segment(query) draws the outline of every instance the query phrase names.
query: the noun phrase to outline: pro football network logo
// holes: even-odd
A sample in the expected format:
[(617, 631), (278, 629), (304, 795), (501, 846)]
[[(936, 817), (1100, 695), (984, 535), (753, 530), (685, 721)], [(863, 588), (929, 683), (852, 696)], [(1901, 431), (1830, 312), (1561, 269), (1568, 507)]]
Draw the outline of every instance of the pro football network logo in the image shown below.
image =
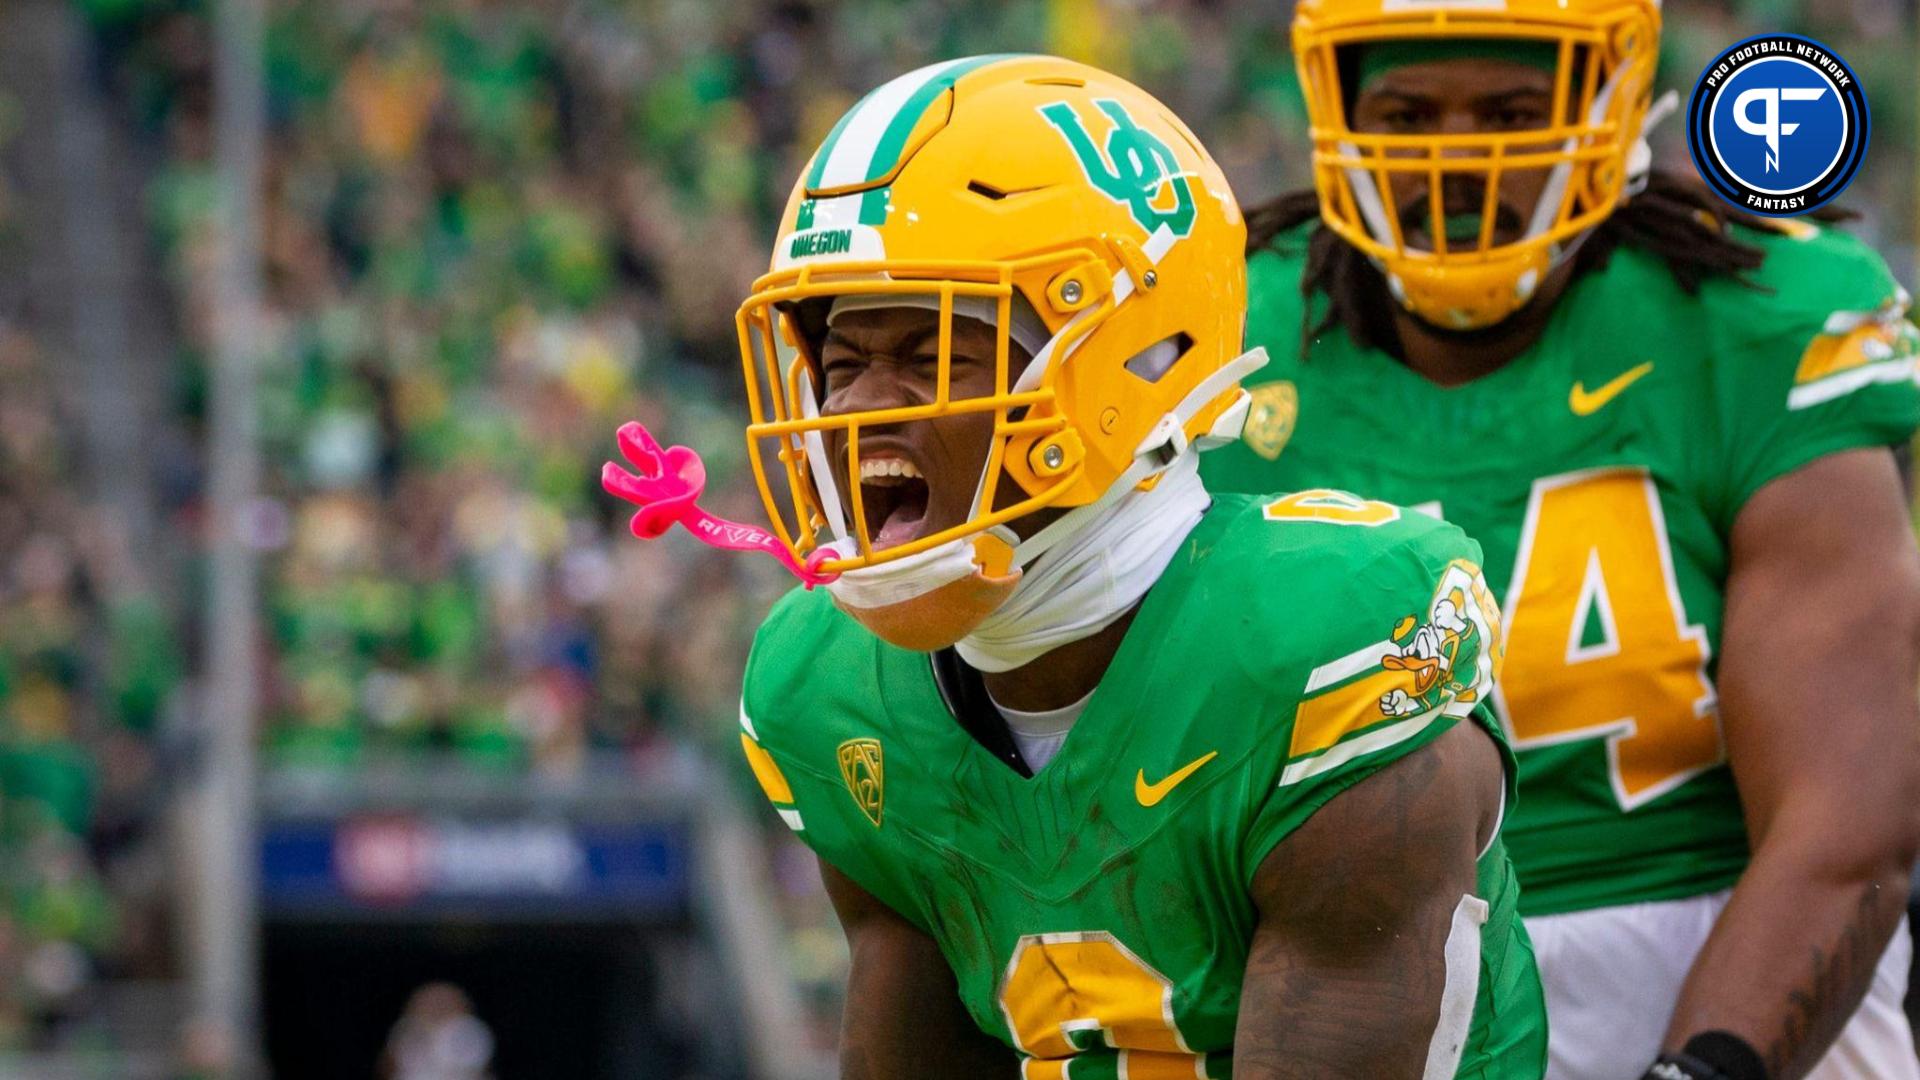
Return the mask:
[(1690, 152), (1700, 174), (1721, 198), (1749, 213), (1780, 217), (1803, 215), (1832, 201), (1850, 184), (1865, 156), (1870, 128), (1869, 109), (1860, 83), (1844, 60), (1818, 41), (1789, 33), (1752, 37), (1722, 52), (1702, 73), (1689, 103), (1687, 128)]

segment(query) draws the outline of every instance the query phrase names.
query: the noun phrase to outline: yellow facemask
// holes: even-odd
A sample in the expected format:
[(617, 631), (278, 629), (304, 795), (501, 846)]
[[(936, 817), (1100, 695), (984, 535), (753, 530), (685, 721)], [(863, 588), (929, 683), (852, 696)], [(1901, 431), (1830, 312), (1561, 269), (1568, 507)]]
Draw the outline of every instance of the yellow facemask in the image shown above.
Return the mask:
[[(1296, 6), (1292, 43), (1309, 113), (1315, 181), (1325, 225), (1379, 265), (1397, 302), (1433, 326), (1458, 330), (1482, 328), (1502, 321), (1532, 298), (1545, 276), (1570, 254), (1579, 237), (1608, 217), (1626, 193), (1650, 102), (1660, 31), (1659, 0), (1507, 0), (1495, 6), (1474, 0), (1435, 0), (1412, 5), (1388, 0), (1303, 0)], [(1489, 41), (1542, 43), (1558, 51), (1551, 119), (1544, 129), (1484, 134), (1378, 134), (1353, 131), (1347, 90), (1355, 47), (1407, 41)], [(1423, 176), (1436, 196), (1449, 175), (1482, 179), (1487, 194), (1476, 241), (1448, 244), (1440, 197), (1431, 198), (1433, 251), (1408, 246), (1392, 198), (1394, 176)], [(1521, 239), (1495, 244), (1495, 195), (1504, 172), (1549, 169), (1546, 187)]]

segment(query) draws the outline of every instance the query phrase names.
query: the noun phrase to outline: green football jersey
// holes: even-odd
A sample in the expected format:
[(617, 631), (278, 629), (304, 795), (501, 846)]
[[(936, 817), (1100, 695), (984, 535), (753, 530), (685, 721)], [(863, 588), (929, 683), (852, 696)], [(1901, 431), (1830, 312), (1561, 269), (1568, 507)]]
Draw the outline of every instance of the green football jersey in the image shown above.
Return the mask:
[(1444, 389), (1334, 327), (1301, 356), (1305, 227), (1250, 259), (1249, 344), (1265, 345), (1273, 361), (1250, 385), (1256, 401), (1241, 441), (1202, 460), (1213, 491), (1267, 491), (1326, 486), (1420, 509), (1458, 525), (1485, 548), (1484, 569), (1504, 612), (1507, 663), (1492, 704), (1520, 759), (1520, 800), (1505, 829), (1528, 916), (1690, 896), (1732, 884), (1750, 854), (1720, 729), (1714, 684), (1732, 526), (1747, 498), (1768, 482), (1830, 452), (1906, 443), (1920, 419), (1915, 330), (1905, 317), (1906, 297), (1874, 252), (1845, 235), (1794, 222), (1790, 232), (1737, 231), (1767, 254), (1750, 287), (1723, 276), (1686, 296), (1659, 258), (1625, 246), (1604, 269), (1580, 276), (1558, 302), (1538, 343), (1508, 365), (1465, 385)]
[[(777, 604), (755, 640), (742, 701), (743, 744), (756, 775), (790, 827), (824, 859), (938, 941), (974, 1023), (1021, 1052), (1025, 1077), (1094, 1078), (1228, 1077), (1244, 966), (1257, 920), (1249, 883), (1265, 855), (1333, 796), (1468, 718), (1495, 730), (1483, 704), (1497, 666), (1498, 613), (1475, 565), (1479, 551), (1458, 530), (1422, 516), (1343, 496), (1276, 499), (1220, 496), (1144, 599), (1111, 665), (1054, 759), (1026, 779), (969, 736), (945, 704), (928, 656), (884, 644), (838, 610), (823, 592), (796, 591)], [(1545, 1016), (1531, 951), (1516, 913), (1516, 880), (1498, 842), (1481, 858), (1477, 892), (1457, 909), (1439, 1051), (1463, 1077), (1538, 1078), (1544, 1070)]]

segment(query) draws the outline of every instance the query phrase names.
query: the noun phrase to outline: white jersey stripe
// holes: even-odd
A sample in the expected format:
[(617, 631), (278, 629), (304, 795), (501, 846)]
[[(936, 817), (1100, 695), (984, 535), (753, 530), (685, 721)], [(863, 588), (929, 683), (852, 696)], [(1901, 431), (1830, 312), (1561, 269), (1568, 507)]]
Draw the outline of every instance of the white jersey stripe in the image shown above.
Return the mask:
[(1284, 768), (1277, 786), (1289, 786), (1340, 767), (1361, 756), (1386, 749), (1421, 733), (1441, 710), (1427, 711), (1338, 744), (1320, 755), (1291, 763)]
[(1379, 668), (1384, 657), (1390, 655), (1400, 656), (1400, 648), (1390, 640), (1384, 640), (1364, 647), (1354, 652), (1313, 669), (1309, 676), (1304, 693), (1312, 694), (1346, 680)]
[(1898, 382), (1914, 378), (1916, 374), (1916, 359), (1908, 356), (1865, 365), (1840, 372), (1814, 382), (1795, 387), (1789, 393), (1788, 404), (1789, 410), (1798, 410), (1827, 402), (1875, 384)]

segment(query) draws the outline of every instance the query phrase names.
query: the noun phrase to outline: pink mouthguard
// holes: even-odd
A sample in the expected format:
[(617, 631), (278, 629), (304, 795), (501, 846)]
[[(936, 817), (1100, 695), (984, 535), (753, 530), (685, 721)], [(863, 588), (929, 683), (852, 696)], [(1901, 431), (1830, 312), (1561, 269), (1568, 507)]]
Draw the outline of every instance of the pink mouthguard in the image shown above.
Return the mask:
[(823, 548), (814, 551), (803, 565), (778, 538), (767, 530), (712, 515), (695, 504), (705, 487), (707, 470), (697, 452), (686, 446), (661, 447), (644, 425), (634, 420), (619, 427), (617, 437), (622, 454), (636, 468), (638, 475), (611, 461), (604, 463), (601, 476), (603, 488), (610, 494), (639, 506), (630, 523), (632, 534), (641, 539), (659, 538), (677, 521), (701, 541), (716, 548), (739, 551), (761, 551), (776, 558), (808, 588), (833, 581), (838, 575), (817, 570), (831, 554)]

